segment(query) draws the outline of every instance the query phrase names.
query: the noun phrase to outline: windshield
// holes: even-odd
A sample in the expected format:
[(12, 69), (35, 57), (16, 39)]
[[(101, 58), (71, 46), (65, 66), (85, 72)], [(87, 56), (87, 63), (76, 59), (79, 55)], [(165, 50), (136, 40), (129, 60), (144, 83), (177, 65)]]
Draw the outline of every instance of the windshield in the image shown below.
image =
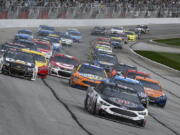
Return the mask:
[(18, 50), (18, 52), (14, 51), (11, 51), (7, 53), (6, 56), (7, 58), (11, 58), (17, 60), (19, 60), (30, 63), (34, 63), (33, 56), (32, 54), (27, 53), (23, 52), (19, 52)]
[(106, 78), (106, 75), (103, 69), (101, 68), (97, 68), (92, 66), (82, 65), (79, 70), (80, 73), (90, 74), (98, 76), (104, 78)]
[(140, 103), (139, 99), (136, 93), (130, 90), (121, 88), (116, 86), (109, 86), (111, 85), (104, 87), (101, 94), (108, 97), (113, 98), (118, 98), (123, 100), (132, 101), (130, 102)]
[(61, 41), (57, 38), (49, 37), (50, 41), (55, 43), (59, 43)]
[(156, 90), (161, 90), (161, 86), (160, 88), (159, 84), (147, 81), (142, 80), (138, 80), (143, 84), (144, 87), (150, 88)]
[(35, 60), (38, 61), (45, 63), (46, 61), (45, 57), (41, 55), (35, 54), (34, 53)]
[(45, 30), (54, 31), (54, 28), (52, 27), (44, 26), (40, 26), (41, 29)]
[(99, 60), (97, 61), (102, 61), (111, 63), (116, 64), (116, 60), (113, 56), (105, 55), (99, 55), (97, 59)]
[(136, 83), (132, 83), (127, 81), (119, 80), (115, 79), (114, 82), (124, 86), (126, 86), (134, 89), (138, 92), (143, 92), (144, 94), (144, 89), (143, 85)]
[(37, 48), (48, 50), (51, 48), (47, 45), (41, 43), (37, 43), (36, 41)]
[(32, 32), (28, 31), (20, 31), (19, 33), (25, 34), (32, 35)]
[(64, 63), (76, 66), (79, 64), (77, 60), (70, 58), (62, 56), (56, 56), (55, 59), (56, 62)]
[(19, 41), (15, 42), (21, 44), (25, 46), (25, 48), (27, 48), (31, 50), (37, 50), (37, 48), (34, 43), (22, 41), (17, 40)]
[(80, 36), (82, 35), (78, 32), (70, 31), (69, 34), (72, 35), (76, 36)]

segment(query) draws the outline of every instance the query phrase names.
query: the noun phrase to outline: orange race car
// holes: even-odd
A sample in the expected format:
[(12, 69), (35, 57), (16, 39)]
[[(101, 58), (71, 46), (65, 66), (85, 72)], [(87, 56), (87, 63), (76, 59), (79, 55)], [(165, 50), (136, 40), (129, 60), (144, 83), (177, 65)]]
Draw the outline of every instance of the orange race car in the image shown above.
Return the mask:
[(154, 80), (149, 78), (145, 78), (140, 76), (136, 76), (136, 78), (135, 79), (139, 81), (143, 84), (145, 92), (148, 96), (149, 98), (149, 102), (152, 103), (156, 104), (161, 107), (164, 107), (166, 105), (167, 97), (165, 94), (165, 92), (163, 91), (159, 81)]
[(70, 86), (72, 86), (73, 87), (78, 85), (79, 86), (83, 86), (81, 87), (88, 88), (90, 86), (94, 87), (98, 84), (99, 84), (107, 78), (107, 75), (104, 69), (100, 67), (90, 64), (86, 63), (79, 65), (74, 71), (71, 77), (70, 78), (69, 82)]

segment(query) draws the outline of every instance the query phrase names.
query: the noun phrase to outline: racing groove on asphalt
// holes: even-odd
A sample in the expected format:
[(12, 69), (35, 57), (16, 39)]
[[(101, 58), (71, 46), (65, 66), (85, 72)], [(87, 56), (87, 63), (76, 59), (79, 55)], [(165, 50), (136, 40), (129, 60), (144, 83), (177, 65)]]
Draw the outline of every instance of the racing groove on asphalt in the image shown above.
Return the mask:
[[(175, 106), (174, 102), (180, 102), (180, 100), (176, 98), (172, 97), (172, 95), (168, 95), (168, 103), (165, 109), (161, 109), (154, 107), (149, 107), (150, 111), (153, 116), (158, 116), (154, 119), (152, 118), (148, 118), (148, 124), (144, 129), (126, 125), (101, 118), (95, 117), (84, 111), (83, 107), (83, 103), (85, 92), (81, 90), (70, 88), (67, 81), (57, 78), (52, 77), (48, 77), (46, 81), (51, 87), (51, 91), (56, 99), (62, 101), (60, 102), (64, 105), (58, 109), (62, 110), (66, 108), (73, 118), (78, 124), (85, 132), (80, 133), (83, 134), (97, 134), (97, 135), (101, 134), (105, 135), (114, 134), (112, 135), (119, 134), (127, 135), (132, 134), (132, 135), (137, 134), (150, 134), (148, 135), (155, 134), (174, 134), (178, 135), (178, 133), (180, 126), (180, 117), (178, 113), (180, 109), (180, 105)], [(143, 65), (145, 64), (140, 62), (136, 63), (129, 59), (129, 54), (124, 54), (122, 50), (117, 53), (120, 60), (121, 61), (128, 64), (137, 66), (144, 71), (153, 74), (153, 78), (154, 77), (161, 81), (164, 87), (169, 90), (173, 87), (178, 90), (179, 85), (175, 84), (172, 85), (168, 80), (163, 80), (166, 78), (171, 80), (171, 78), (164, 77), (162, 73), (155, 74), (154, 70), (152, 71), (148, 69), (153, 69), (147, 65)], [(85, 33), (84, 42), (81, 44), (71, 48), (65, 48), (65, 52), (70, 54), (75, 55), (86, 62), (88, 49), (89, 41), (93, 39), (93, 37), (87, 37), (89, 34), (88, 30), (83, 29), (81, 30)], [(48, 127), (42, 122), (40, 127), (38, 124), (36, 131), (29, 133), (30, 134), (50, 134), (54, 135), (58, 134), (70, 134), (66, 131), (62, 132), (62, 130), (52, 128), (57, 125), (55, 123)], [(14, 84), (20, 85), (20, 82), (24, 84), (24, 81), (17, 78), (13, 78)], [(34, 130), (34, 125), (24, 120), (24, 125), (27, 125), (28, 128)], [(42, 106), (44, 111), (48, 113), (47, 117), (51, 117), (52, 114), (48, 112), (47, 106)], [(69, 133), (74, 134), (80, 134), (75, 131), (74, 133), (75, 129), (69, 126), (69, 130), (73, 130)], [(34, 114), (31, 119), (35, 121), (34, 119), (41, 120)], [(158, 33), (162, 35), (163, 30), (161, 34), (160, 31), (162, 27), (153, 32)], [(36, 88), (32, 82), (32, 88), (30, 88), (31, 84), (28, 85), (28, 89), (32, 89)], [(39, 130), (47, 128), (48, 131), (39, 133)], [(168, 27), (177, 30), (180, 27), (175, 27), (174, 25)], [(11, 81), (11, 77), (4, 77), (7, 81)], [(65, 121), (69, 121), (66, 119), (57, 118), (57, 122), (58, 120)], [(25, 86), (19, 86), (18, 90), (19, 89), (24, 90)], [(8, 133), (18, 134), (17, 128), (14, 132), (10, 132)], [(39, 94), (44, 96), (44, 92), (36, 89), (40, 91)], [(171, 92), (178, 96), (180, 95), (175, 91)], [(27, 107), (22, 105), (21, 110)], [(58, 111), (56, 108), (53, 108), (55, 112)], [(160, 26), (154, 26), (154, 30), (155, 29)], [(22, 96), (26, 97), (27, 92)], [(38, 94), (34, 92), (35, 93), (30, 93), (34, 96), (34, 94)], [(4, 123), (0, 123), (1, 128), (3, 124)], [(17, 102), (16, 98), (13, 102)], [(171, 30), (173, 35), (174, 30)], [(7, 94), (7, 99), (10, 98)], [(38, 86), (35, 81), (35, 86), (36, 84), (38, 88)], [(45, 89), (42, 85), (41, 88)], [(150, 68), (144, 68), (148, 66)], [(163, 70), (162, 68), (157, 70)], [(57, 106), (60, 106), (56, 102)], [(53, 106), (50, 103), (49, 106)], [(133, 58), (137, 60), (134, 56)], [(13, 91), (16, 92), (16, 89)], [(20, 100), (19, 102), (21, 102), (21, 97)], [(37, 80), (38, 82), (41, 80)], [(2, 130), (0, 127), (0, 131)], [(160, 77), (163, 76), (164, 78)], [(53, 115), (59, 115), (58, 114)], [(23, 134), (24, 133), (18, 133)]]

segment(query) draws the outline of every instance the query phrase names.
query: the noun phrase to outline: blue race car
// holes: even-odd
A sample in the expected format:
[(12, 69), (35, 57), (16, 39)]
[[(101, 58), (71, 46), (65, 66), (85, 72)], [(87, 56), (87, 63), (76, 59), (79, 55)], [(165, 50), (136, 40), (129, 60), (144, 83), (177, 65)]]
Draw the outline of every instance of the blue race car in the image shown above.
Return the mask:
[(69, 30), (65, 33), (72, 39), (73, 39), (74, 42), (80, 42), (82, 38), (82, 36), (80, 32), (76, 30)]

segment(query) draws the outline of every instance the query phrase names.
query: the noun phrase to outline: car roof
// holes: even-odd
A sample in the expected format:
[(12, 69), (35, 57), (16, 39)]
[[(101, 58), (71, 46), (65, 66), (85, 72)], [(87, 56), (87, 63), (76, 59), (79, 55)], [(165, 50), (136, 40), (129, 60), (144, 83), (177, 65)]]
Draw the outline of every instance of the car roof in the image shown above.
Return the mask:
[(120, 76), (115, 76), (114, 79), (119, 80), (120, 80), (131, 83), (137, 84), (141, 83), (137, 80), (135, 80), (133, 79)]

